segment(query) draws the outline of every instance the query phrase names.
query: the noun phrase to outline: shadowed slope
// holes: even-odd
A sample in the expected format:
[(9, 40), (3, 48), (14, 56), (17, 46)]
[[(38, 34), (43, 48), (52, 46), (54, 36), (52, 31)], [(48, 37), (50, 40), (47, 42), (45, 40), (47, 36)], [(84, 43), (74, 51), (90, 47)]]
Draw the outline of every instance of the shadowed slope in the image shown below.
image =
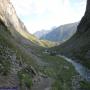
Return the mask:
[(54, 48), (54, 49), (58, 51), (58, 53), (64, 54), (65, 55), (69, 57), (71, 57), (77, 60), (78, 60), (89, 68), (90, 68), (90, 0), (87, 0), (87, 6), (85, 14), (80, 22), (79, 26), (78, 24), (77, 32), (66, 42), (59, 46)]

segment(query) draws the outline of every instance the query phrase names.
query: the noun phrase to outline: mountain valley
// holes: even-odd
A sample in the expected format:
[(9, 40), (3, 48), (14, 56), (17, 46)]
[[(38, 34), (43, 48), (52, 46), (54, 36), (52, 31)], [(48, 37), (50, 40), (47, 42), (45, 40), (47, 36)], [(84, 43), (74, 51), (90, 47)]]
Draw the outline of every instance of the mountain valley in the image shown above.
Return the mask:
[[(87, 1), (87, 5), (86, 12), (84, 16), (78, 26), (78, 23), (68, 24), (64, 26), (58, 27), (53, 31), (58, 31), (57, 32), (57, 36), (61, 36), (61, 34), (60, 30), (57, 30), (62, 28), (66, 30), (64, 34), (64, 31), (62, 39), (61, 37), (59, 38), (54, 35), (52, 39), (53, 32), (52, 31), (43, 33), (40, 33), (43, 34), (38, 36), (42, 36), (37, 38), (33, 35), (28, 32), (27, 29), (24, 24), (19, 18), (16, 13), (14, 7), (10, 1), (11, 0), (0, 0), (0, 90), (27, 90), (90, 90), (90, 81), (88, 81), (79, 74), (76, 70), (74, 66), (63, 57), (61, 56), (63, 55), (70, 58), (76, 62), (78, 62), (85, 66), (86, 68), (90, 69), (90, 32), (89, 28), (90, 10), (90, 5), (89, 7), (90, 1), (88, 0)], [(43, 39), (44, 35), (49, 35), (47, 34), (51, 33), (51, 34), (50, 38), (53, 40), (47, 41), (50, 39), (47, 39), (43, 40)], [(62, 41), (66, 41), (60, 45), (57, 46), (56, 42), (58, 41), (58, 42)], [(77, 30), (76, 32), (76, 28), (77, 26)], [(53, 39), (58, 38), (55, 40)]]

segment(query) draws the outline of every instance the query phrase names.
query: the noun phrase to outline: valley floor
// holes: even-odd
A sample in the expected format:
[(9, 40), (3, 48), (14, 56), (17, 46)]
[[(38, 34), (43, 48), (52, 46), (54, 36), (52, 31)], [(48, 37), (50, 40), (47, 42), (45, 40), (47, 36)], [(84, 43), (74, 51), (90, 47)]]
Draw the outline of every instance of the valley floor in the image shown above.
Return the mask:
[(52, 80), (53, 79), (49, 78), (39, 77), (39, 81), (35, 83), (34, 84), (32, 88), (30, 89), (33, 90), (51, 90)]
[[(90, 90), (90, 83), (84, 80), (76, 71), (72, 64), (68, 62), (63, 58), (59, 56), (52, 56), (48, 54), (42, 53), (39, 55), (39, 59), (40, 57), (43, 63), (49, 63), (42, 66), (42, 64), (41, 66), (40, 64), (38, 68), (41, 73), (43, 73), (42, 77), (43, 76), (43, 78), (37, 83), (39, 84), (35, 84), (33, 89), (31, 90)], [(52, 78), (52, 80), (48, 79), (48, 77)], [(44, 75), (46, 75), (44, 78), (43, 74)], [(53, 79), (53, 83), (51, 82)], [(51, 87), (53, 88), (50, 88)]]

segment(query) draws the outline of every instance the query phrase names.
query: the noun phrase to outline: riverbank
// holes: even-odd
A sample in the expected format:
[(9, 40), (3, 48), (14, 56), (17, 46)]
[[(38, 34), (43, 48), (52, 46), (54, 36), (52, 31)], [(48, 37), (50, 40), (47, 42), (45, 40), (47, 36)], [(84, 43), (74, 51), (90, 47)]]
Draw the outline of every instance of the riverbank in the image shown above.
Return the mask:
[(50, 55), (47, 53), (41, 53), (43, 54), (39, 55), (39, 58), (41, 58), (41, 60), (48, 64), (44, 66), (40, 66), (39, 68), (40, 72), (41, 72), (49, 77), (54, 79), (54, 83), (52, 85), (52, 89), (50, 90), (83, 90), (84, 87), (84, 90), (89, 90), (90, 88), (90, 87), (87, 86), (90, 86), (90, 83), (89, 83), (84, 79), (82, 77), (79, 73), (79, 71), (78, 73), (76, 69), (72, 64), (71, 62), (70, 64), (70, 62), (66, 60), (67, 59), (61, 56), (56, 56), (58, 55), (54, 56)]
[(76, 71), (80, 74), (82, 78), (89, 82), (90, 82), (90, 70), (81, 64), (77, 62), (74, 60), (72, 60), (64, 56), (60, 55), (57, 55), (63, 58), (67, 61), (71, 63), (75, 68)]
[(61, 57), (55, 56), (51, 56), (47, 54), (43, 54), (39, 56), (41, 57), (40, 58), (46, 63), (49, 63), (45, 66), (40, 66), (39, 68), (40, 72), (41, 72), (48, 76), (49, 77), (53, 78), (54, 79), (54, 83), (52, 85), (52, 89), (50, 90), (74, 90), (71, 88), (76, 87), (77, 89), (77, 86), (73, 86), (76, 84), (73, 85), (72, 83), (74, 79), (74, 83), (75, 82), (74, 78), (77, 74), (77, 73), (72, 65), (73, 64), (71, 64), (65, 60)]

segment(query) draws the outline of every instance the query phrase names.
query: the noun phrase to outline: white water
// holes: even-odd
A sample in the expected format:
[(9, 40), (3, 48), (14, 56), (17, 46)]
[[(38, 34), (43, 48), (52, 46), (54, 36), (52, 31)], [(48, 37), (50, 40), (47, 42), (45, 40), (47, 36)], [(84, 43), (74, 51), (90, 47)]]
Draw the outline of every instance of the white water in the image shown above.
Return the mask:
[(75, 61), (68, 58), (64, 56), (58, 55), (58, 56), (62, 57), (69, 62), (73, 64), (72, 65), (76, 68), (75, 69), (86, 81), (90, 82), (90, 70), (85, 67), (81, 64), (76, 62)]

